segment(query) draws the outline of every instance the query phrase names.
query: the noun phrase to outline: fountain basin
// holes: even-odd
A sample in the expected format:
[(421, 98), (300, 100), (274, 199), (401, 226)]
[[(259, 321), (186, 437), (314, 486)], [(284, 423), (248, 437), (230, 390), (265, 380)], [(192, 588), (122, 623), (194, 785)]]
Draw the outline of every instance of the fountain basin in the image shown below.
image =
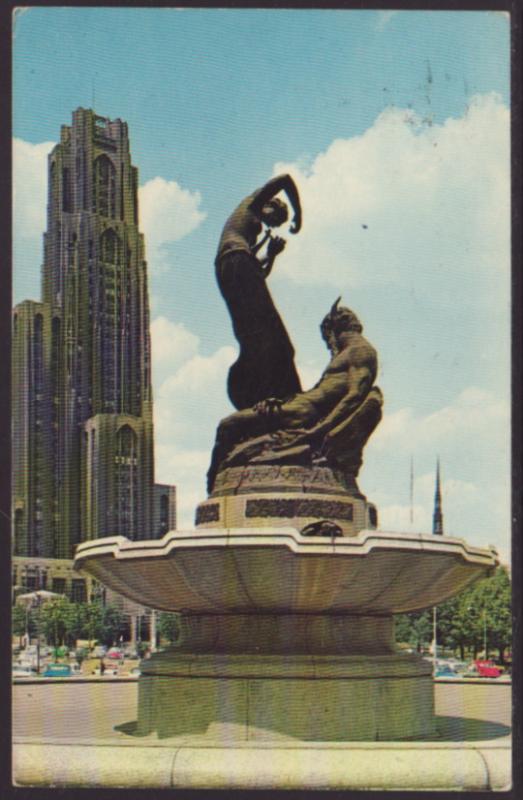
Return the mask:
[(110, 537), (83, 543), (76, 550), (75, 569), (84, 569), (110, 588), (135, 601), (157, 609), (195, 614), (330, 614), (383, 615), (420, 610), (443, 602), (476, 580), (489, 574), (499, 562), (495, 549), (469, 546), (463, 539), (417, 533), (391, 533), (364, 529), (354, 537), (305, 537), (293, 528), (281, 528), (172, 531), (159, 540), (130, 541), (124, 537)]

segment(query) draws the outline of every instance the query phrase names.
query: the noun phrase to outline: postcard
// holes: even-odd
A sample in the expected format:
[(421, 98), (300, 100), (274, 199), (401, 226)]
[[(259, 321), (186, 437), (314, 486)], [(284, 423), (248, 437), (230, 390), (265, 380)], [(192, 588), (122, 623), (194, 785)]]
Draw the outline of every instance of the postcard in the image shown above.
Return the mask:
[(18, 786), (235, 789), (505, 790), (511, 786), (510, 347), (511, 276), (510, 14), (498, 11), (26, 6), (13, 12), (13, 430), (12, 519), (13, 783)]

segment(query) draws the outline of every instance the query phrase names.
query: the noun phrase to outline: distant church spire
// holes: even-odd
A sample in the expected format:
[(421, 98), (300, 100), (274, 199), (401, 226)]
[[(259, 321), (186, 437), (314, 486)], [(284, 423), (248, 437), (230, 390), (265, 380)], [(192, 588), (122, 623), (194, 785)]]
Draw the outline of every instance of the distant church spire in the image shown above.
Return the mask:
[(433, 519), (433, 528), (432, 533), (435, 535), (444, 535), (443, 524), (442, 503), (441, 499), (440, 476), (440, 464), (439, 457), (437, 461), (436, 480)]

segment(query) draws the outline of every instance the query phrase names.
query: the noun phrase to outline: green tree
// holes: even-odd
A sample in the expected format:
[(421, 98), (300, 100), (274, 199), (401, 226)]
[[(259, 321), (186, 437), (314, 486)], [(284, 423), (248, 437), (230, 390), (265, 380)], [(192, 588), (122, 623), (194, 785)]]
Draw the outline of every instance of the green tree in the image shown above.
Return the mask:
[(102, 628), (103, 612), (103, 607), (100, 601), (96, 601), (90, 604), (83, 604), (79, 611), (80, 619), (80, 628), (82, 636), (88, 640), (89, 650), (93, 648), (94, 642), (98, 640)]
[(413, 612), (407, 614), (396, 615), (395, 622), (396, 641), (408, 644), (416, 648), (417, 652), (421, 652), (421, 650), (429, 645), (432, 639), (432, 623), (431, 612), (427, 611)]
[(108, 605), (103, 608), (102, 621), (102, 625), (98, 639), (102, 644), (110, 646), (116, 643), (124, 628), (124, 620), (120, 611), (114, 606)]
[(437, 640), (438, 645), (459, 653), (461, 659), (464, 660), (466, 656), (466, 648), (470, 647), (473, 641), (473, 633), (470, 626), (470, 618), (465, 593), (461, 594), (437, 606), (436, 616)]
[(34, 627), (34, 623), (30, 616), (30, 612), (24, 607), (20, 605), (15, 605), (12, 609), (11, 624), (12, 622), (12, 631), (13, 635), (18, 636), (20, 640), (20, 646), (22, 643), (22, 638), (27, 631), (27, 626), (29, 626), (29, 634), (30, 636), (35, 632)]
[(505, 567), (498, 567), (494, 575), (479, 582), (472, 587), (467, 599), (469, 603), (469, 613), (474, 624), (475, 641), (483, 650), (483, 639), (486, 635), (487, 649), (486, 658), (490, 649), (496, 649), (499, 655), (500, 663), (504, 664), (504, 651), (511, 647), (512, 637), (511, 586), (509, 574)]
[(82, 636), (88, 640), (90, 650), (95, 640), (105, 645), (110, 646), (117, 640), (123, 629), (124, 623), (122, 615), (114, 606), (103, 606), (100, 601), (96, 601), (90, 604), (82, 604), (82, 608), (80, 612), (81, 622), (80, 629)]
[[(483, 642), (486, 633), (487, 649), (497, 649), (502, 664), (504, 657), (504, 651), (511, 646), (511, 592), (510, 579), (506, 568), (499, 567), (494, 574), (475, 583), (453, 598), (437, 606), (436, 621), (438, 646), (447, 648), (459, 653), (463, 661), (469, 653), (474, 657), (483, 649)], [(433, 636), (431, 611), (424, 611), (396, 616), (396, 640), (414, 645), (419, 650), (431, 641)]]
[(69, 634), (75, 623), (76, 619), (76, 612), (75, 605), (66, 597), (59, 597), (43, 604), (39, 608), (37, 614), (40, 630), (44, 635), (47, 641), (55, 647), (68, 643), (70, 638)]
[(158, 628), (161, 638), (169, 642), (169, 644), (173, 644), (178, 639), (180, 632), (180, 628), (179, 615), (175, 613), (165, 612), (160, 612), (158, 620)]

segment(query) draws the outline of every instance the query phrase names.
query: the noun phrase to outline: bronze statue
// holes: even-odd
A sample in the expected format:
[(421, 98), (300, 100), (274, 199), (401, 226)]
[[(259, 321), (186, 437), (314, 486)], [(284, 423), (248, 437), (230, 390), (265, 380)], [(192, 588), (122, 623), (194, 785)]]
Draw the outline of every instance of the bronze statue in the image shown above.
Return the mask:
[(377, 355), (375, 349), (362, 335), (362, 326), (358, 318), (350, 309), (338, 306), (339, 297), (321, 324), (321, 333), (331, 353), (331, 360), (317, 384), (307, 392), (298, 392), (289, 398), (267, 397), (250, 408), (239, 411), (223, 419), (218, 427), (216, 441), (208, 474), (208, 487), (211, 492), (218, 471), (226, 467), (244, 464), (275, 463), (309, 464), (322, 462), (357, 476), (363, 446), (381, 418), (382, 394), (374, 384), (377, 371)]
[[(294, 349), (266, 285), (266, 280), (271, 271), (276, 257), (285, 248), (285, 239), (271, 234), (271, 229), (282, 225), (288, 218), (288, 205), (275, 196), (281, 191), (286, 193), (294, 214), (290, 232), (296, 234), (301, 228), (301, 207), (297, 189), (290, 175), (283, 175), (273, 179), (243, 200), (226, 222), (220, 241), (215, 263), (217, 281), (231, 316), (234, 332), (240, 346), (239, 357), (229, 370), (228, 383), (229, 398), (237, 409), (246, 409), (271, 396), (285, 398), (301, 391), (300, 381), (294, 365)], [(259, 238), (265, 225), (265, 234)]]

